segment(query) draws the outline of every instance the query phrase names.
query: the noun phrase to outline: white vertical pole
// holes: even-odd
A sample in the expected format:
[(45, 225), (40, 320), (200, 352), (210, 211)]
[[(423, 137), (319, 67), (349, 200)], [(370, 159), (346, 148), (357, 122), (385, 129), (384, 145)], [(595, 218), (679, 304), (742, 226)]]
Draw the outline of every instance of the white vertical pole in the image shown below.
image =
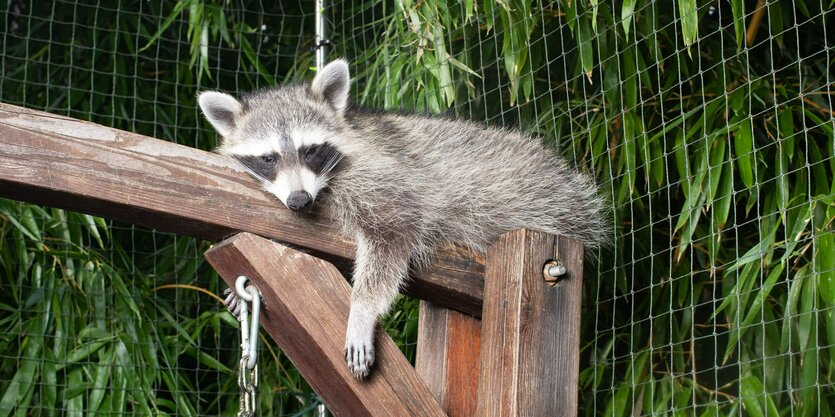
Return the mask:
[(327, 46), (327, 41), (326, 22), (324, 13), (325, 9), (325, 0), (315, 0), (315, 24), (316, 60), (316, 65), (317, 71), (321, 70), (324, 66), (326, 62)]
[[(326, 35), (326, 22), (324, 14), (324, 0), (315, 0), (315, 60), (317, 71), (321, 71), (325, 64), (327, 51)], [(316, 413), (317, 417), (328, 417), (328, 413), (324, 404), (320, 404), (317, 406)]]

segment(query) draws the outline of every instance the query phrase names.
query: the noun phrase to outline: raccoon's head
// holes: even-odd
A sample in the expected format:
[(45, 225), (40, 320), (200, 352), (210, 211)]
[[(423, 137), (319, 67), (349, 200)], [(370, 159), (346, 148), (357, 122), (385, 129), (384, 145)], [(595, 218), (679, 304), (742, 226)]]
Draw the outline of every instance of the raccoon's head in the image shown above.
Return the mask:
[(309, 85), (286, 86), (257, 91), (238, 100), (227, 94), (212, 91), (202, 92), (198, 98), (200, 108), (208, 120), (222, 137), (218, 152), (234, 158), (254, 177), (261, 181), (266, 190), (275, 195), (292, 211), (302, 211), (309, 208), (319, 193), (344, 164), (344, 155), (340, 152), (342, 117), (347, 106), (349, 87), (349, 70), (345, 60), (337, 60), (324, 67)]

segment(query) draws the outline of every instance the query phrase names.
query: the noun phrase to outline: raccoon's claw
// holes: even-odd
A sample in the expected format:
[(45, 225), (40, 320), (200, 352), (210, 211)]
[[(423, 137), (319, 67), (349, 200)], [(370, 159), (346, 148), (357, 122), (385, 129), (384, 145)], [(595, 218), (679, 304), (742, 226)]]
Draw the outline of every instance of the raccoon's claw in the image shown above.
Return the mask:
[(241, 306), (241, 300), (237, 295), (231, 288), (227, 288), (223, 293), (226, 297), (224, 303), (231, 314), (236, 317), (239, 317)]
[(352, 341), (350, 338), (346, 342), (344, 351), (349, 370), (354, 377), (361, 380), (367, 377), (375, 360), (375, 352), (373, 344), (373, 339), (364, 343), (356, 340)]

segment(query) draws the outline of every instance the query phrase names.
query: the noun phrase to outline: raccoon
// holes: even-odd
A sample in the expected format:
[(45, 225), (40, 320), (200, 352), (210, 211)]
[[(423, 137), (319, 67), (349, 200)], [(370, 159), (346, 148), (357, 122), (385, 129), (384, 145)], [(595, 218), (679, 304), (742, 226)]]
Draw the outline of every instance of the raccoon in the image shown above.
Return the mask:
[(351, 304), (344, 351), (350, 372), (357, 378), (366, 377), (375, 361), (374, 338), (378, 318), (386, 313), (408, 275), (410, 262), (418, 268), (428, 263), (434, 250), (442, 244), (452, 244), (483, 252), (503, 232), (525, 227), (580, 239), (590, 248), (606, 243), (610, 234), (603, 202), (592, 179), (576, 171), (537, 140), (514, 130), (494, 128), (463, 120), (361, 109), (349, 106), (349, 69), (345, 60), (337, 60), (324, 67), (309, 85), (294, 85), (258, 90), (243, 97), (240, 101), (225, 93), (210, 91), (200, 93), (198, 101), (203, 113), (223, 139), (216, 151), (237, 160), (261, 185), (294, 212), (308, 211), (315, 202), (339, 221), (345, 232), (357, 242)]

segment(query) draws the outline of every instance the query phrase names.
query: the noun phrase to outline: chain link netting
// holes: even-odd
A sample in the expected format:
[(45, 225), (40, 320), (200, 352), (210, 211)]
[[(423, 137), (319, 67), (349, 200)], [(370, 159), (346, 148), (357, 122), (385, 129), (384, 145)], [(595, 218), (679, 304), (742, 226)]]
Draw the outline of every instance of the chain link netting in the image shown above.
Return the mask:
[[(616, 242), (588, 259), (584, 292), (580, 389), (582, 415), (831, 416), (835, 406), (835, 181), (835, 114), (833, 110), (833, 3), (826, 1), (614, 1), (344, 1), (325, 2), (333, 57), (347, 57), (351, 63), (354, 100), (365, 106), (449, 113), (499, 126), (518, 127), (542, 138), (581, 169), (594, 175), (610, 205)], [(202, 258), (207, 242), (55, 209), (0, 199), (0, 310), (0, 415), (232, 415), (237, 410), (235, 323), (212, 294), (221, 293), (221, 282)], [(215, 147), (216, 136), (200, 116), (195, 96), (203, 88), (239, 93), (265, 86), (310, 79), (314, 73), (314, 2), (176, 1), (113, 0), (108, 2), (7, 0), (4, 5), (0, 54), (0, 101), (62, 114), (203, 149)], [(314, 415), (318, 399), (273, 343), (262, 343), (263, 415)], [(416, 301), (402, 298), (387, 321), (387, 328), (409, 357), (414, 357)]]

